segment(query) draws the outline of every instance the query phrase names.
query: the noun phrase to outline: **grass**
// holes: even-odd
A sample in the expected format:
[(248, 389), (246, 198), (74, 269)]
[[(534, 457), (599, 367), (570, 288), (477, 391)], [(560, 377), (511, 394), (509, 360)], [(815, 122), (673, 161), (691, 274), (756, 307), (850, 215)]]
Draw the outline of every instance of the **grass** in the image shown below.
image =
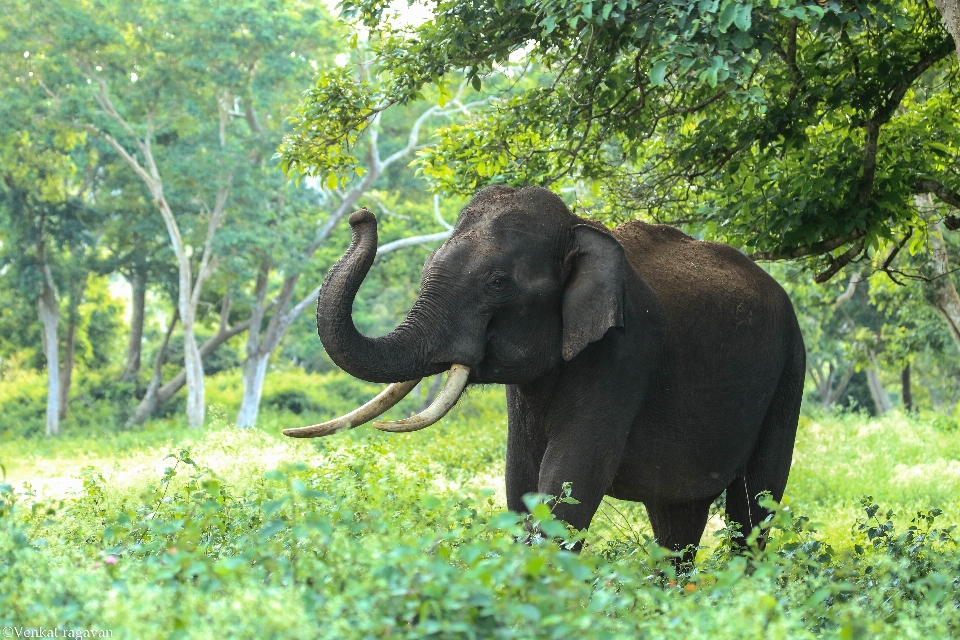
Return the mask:
[(555, 540), (529, 537), (536, 529), (558, 538), (571, 535), (550, 515), (550, 503), (531, 503), (537, 525), (504, 511), (503, 472), (506, 427), (501, 387), (475, 389), (441, 424), (413, 434), (383, 434), (366, 427), (318, 441), (290, 440), (278, 434), (282, 427), (307, 423), (350, 408), (377, 389), (339, 376), (276, 375), (267, 391), (265, 412), (258, 428), (241, 432), (230, 425), (238, 391), (234, 375), (210, 378), (211, 426), (192, 432), (176, 419), (154, 421), (141, 430), (81, 429), (57, 439), (27, 437), (8, 426), (2, 445), (7, 484), (0, 486), (0, 623), (6, 626), (112, 629), (115, 637), (142, 637), (160, 630), (178, 637), (517, 637), (946, 637), (960, 633), (957, 575), (960, 557), (949, 528), (960, 517), (960, 436), (952, 422), (933, 416), (806, 415), (801, 421), (793, 470), (785, 498), (770, 526), (771, 543), (742, 557), (729, 553), (729, 533), (717, 517), (711, 521), (695, 571), (677, 576), (664, 553), (649, 540), (650, 530), (641, 506), (608, 498), (587, 535), (586, 551), (579, 556), (562, 551)]

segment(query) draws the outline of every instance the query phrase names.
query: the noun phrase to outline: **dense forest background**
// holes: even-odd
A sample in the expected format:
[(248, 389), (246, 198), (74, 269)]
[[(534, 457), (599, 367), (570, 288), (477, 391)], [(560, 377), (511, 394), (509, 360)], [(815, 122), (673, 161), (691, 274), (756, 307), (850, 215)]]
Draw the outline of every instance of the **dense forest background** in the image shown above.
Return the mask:
[[(243, 388), (229, 408), (241, 428), (256, 424), (266, 378), (292, 372), (326, 372), (333, 368), (316, 339), (310, 316), (323, 275), (349, 242), (345, 215), (364, 205), (381, 218), (381, 254), (354, 310), (362, 331), (381, 335), (397, 324), (416, 297), (421, 264), (444, 238), (469, 195), (488, 183), (547, 184), (578, 213), (612, 225), (631, 218), (675, 224), (698, 238), (731, 242), (756, 259), (787, 287), (801, 318), (808, 351), (807, 406), (881, 414), (896, 406), (951, 416), (960, 397), (960, 300), (955, 289), (960, 201), (957, 52), (939, 7), (929, 2), (600, 2), (487, 12), (483, 2), (442, 4), (431, 14), (374, 3), (344, 4), (339, 19), (325, 5), (283, 0), (224, 4), (76, 2), (12, 2), (0, 12), (4, 82), (0, 112), (0, 408), (8, 437), (77, 428), (125, 429), (154, 417), (182, 416), (194, 428), (205, 423), (207, 377), (237, 375)], [(286, 397), (266, 404), (306, 402)]]
[[(0, 625), (7, 637), (57, 637), (418, 638), (960, 638), (960, 412), (960, 65), (960, 0), (437, 0), (429, 2), (274, 0), (5, 0), (0, 8)], [(423, 260), (445, 238), (471, 194), (489, 184), (545, 185), (579, 214), (611, 226), (632, 218), (675, 225), (698, 239), (730, 242), (781, 281), (796, 306), (807, 348), (808, 373), (789, 482), (780, 504), (762, 497), (770, 513), (743, 541), (718, 496), (692, 566), (656, 544), (643, 505), (605, 497), (588, 530), (574, 531), (553, 515), (557, 500), (576, 500), (576, 485), (561, 496), (527, 495), (525, 515), (505, 510), (506, 414), (501, 386), (472, 387), (440, 423), (416, 433), (387, 434), (368, 427), (314, 440), (286, 438), (279, 432), (349, 412), (382, 390), (339, 371), (323, 352), (312, 316), (323, 277), (348, 245), (348, 214), (364, 205), (379, 217), (380, 251), (353, 307), (356, 324), (368, 336), (387, 333), (416, 299)], [(438, 378), (425, 380), (385, 416), (391, 420), (420, 411), (438, 390)]]

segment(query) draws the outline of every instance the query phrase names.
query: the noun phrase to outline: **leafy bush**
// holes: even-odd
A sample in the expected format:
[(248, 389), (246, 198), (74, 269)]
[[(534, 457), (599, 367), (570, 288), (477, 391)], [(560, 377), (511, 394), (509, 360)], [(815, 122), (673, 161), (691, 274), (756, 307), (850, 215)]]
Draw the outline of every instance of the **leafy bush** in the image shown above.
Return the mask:
[[(714, 549), (692, 570), (678, 574), (670, 553), (646, 538), (589, 544), (581, 556), (563, 550), (576, 536), (552, 516), (553, 499), (531, 495), (528, 517), (498, 510), (490, 492), (455, 491), (433, 496), (431, 474), (422, 470), (430, 451), (397, 458), (391, 437), (378, 435), (326, 451), (317, 464), (296, 463), (229, 481), (184, 449), (167, 456), (169, 464), (157, 481), (130, 493), (109, 485), (95, 469), (84, 471), (82, 492), (74, 499), (56, 504), (0, 485), (0, 625), (114, 629), (115, 637), (140, 637), (160, 629), (182, 637), (202, 637), (228, 629), (232, 637), (534, 637), (785, 637), (821, 635), (845, 637), (946, 637), (960, 634), (960, 585), (956, 570), (960, 557), (952, 528), (937, 527), (938, 510), (922, 511), (907, 523), (865, 497), (848, 541), (825, 540), (810, 520), (767, 498), (765, 504), (774, 514), (762, 526), (768, 541), (761, 548), (755, 528), (744, 554), (734, 552), (735, 528), (718, 530)], [(272, 439), (253, 434), (254, 450), (270, 447)], [(229, 435), (220, 431), (215, 439), (229, 449)]]
[[(137, 403), (136, 384), (119, 381), (119, 373), (112, 369), (76, 370), (72, 386), (69, 419), (62, 424), (63, 430), (80, 431), (89, 435), (116, 431), (122, 429), (130, 413)], [(45, 374), (32, 371), (21, 371), (15, 380), (0, 382), (0, 439), (43, 436), (45, 432), (45, 420), (47, 383)]]
[(952, 416), (938, 414), (932, 419), (931, 426), (938, 431), (948, 433), (957, 431), (960, 426), (955, 418)]
[(317, 413), (323, 409), (317, 403), (316, 405), (307, 394), (301, 390), (287, 389), (275, 392), (268, 396), (263, 398), (263, 405), (281, 411), (288, 411), (298, 416), (306, 411)]
[[(474, 388), (442, 422), (418, 434), (383, 434), (364, 427), (314, 442), (279, 438), (278, 429), (349, 410), (381, 388), (336, 375), (322, 376), (288, 372), (269, 376), (260, 428), (241, 431), (230, 426), (240, 387), (239, 375), (219, 374), (207, 382), (212, 427), (190, 431), (177, 421), (148, 423), (144, 431), (106, 432), (95, 441), (84, 432), (58, 439), (7, 439), (0, 456), (19, 487), (0, 486), (0, 625), (114, 629), (115, 637), (142, 637), (161, 629), (177, 638), (226, 633), (232, 637), (652, 637), (956, 637), (960, 631), (957, 573), (960, 560), (953, 529), (939, 523), (956, 521), (960, 440), (935, 426), (931, 416), (807, 415), (801, 422), (788, 494), (765, 525), (768, 541), (762, 548), (752, 537), (746, 553), (734, 553), (736, 529), (710, 525), (695, 567), (678, 572), (670, 562), (674, 555), (654, 545), (641, 505), (607, 500), (596, 517), (579, 556), (562, 550), (577, 538), (552, 516), (550, 498), (530, 497), (530, 519), (503, 511), (504, 410), (501, 388)], [(44, 484), (44, 469), (80, 469), (76, 494)], [(298, 416), (265, 405), (268, 398), (290, 398), (297, 390), (314, 406)], [(422, 399), (411, 398), (394, 411), (399, 416), (414, 411)], [(929, 508), (918, 513), (914, 505), (939, 505), (945, 513)], [(877, 499), (855, 500), (867, 490)], [(160, 469), (154, 465), (173, 449)]]

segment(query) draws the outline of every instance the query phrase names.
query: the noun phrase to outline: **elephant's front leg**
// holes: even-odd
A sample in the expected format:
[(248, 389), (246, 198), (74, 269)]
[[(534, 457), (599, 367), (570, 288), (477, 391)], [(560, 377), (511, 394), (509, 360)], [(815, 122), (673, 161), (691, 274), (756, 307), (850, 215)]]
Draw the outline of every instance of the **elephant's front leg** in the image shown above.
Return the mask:
[[(518, 420), (511, 415), (511, 434), (508, 446), (508, 503), (511, 509), (523, 510), (522, 495), (531, 491), (561, 497), (564, 483), (572, 483), (572, 496), (579, 504), (556, 504), (554, 515), (578, 529), (586, 529), (618, 472), (632, 425), (647, 387), (649, 373), (634, 363), (646, 361), (625, 337), (611, 330), (604, 339), (592, 344), (553, 375), (529, 385), (517, 386), (508, 397), (516, 397), (517, 402), (508, 403), (512, 413), (516, 405)], [(514, 437), (515, 424), (518, 432), (535, 434), (522, 443), (520, 433)], [(534, 484), (532, 464), (539, 463)], [(510, 482), (511, 473), (519, 480)]]
[(562, 495), (564, 483), (572, 483), (572, 496), (579, 504), (557, 504), (553, 514), (578, 529), (586, 529), (620, 469), (631, 428), (647, 385), (647, 376), (636, 367), (625, 366), (623, 360), (632, 355), (629, 349), (618, 346), (608, 333), (608, 338), (590, 347), (566, 367), (544, 412), (543, 424), (547, 442), (539, 471), (537, 486), (538, 492), (554, 496)]
[(563, 484), (571, 482), (571, 495), (578, 504), (558, 503), (553, 510), (554, 515), (579, 530), (588, 528), (606, 492), (613, 482), (620, 464), (626, 437), (621, 438), (563, 438), (553, 439), (549, 442), (541, 465), (537, 490), (541, 493), (558, 497), (563, 495)]
[[(564, 482), (572, 482), (572, 495), (580, 504), (557, 503), (552, 510), (557, 517), (578, 529), (586, 529), (617, 472), (628, 432), (627, 418), (624, 414), (614, 415), (610, 412), (596, 410), (590, 401), (579, 401), (572, 407), (556, 400), (556, 393), (535, 393), (528, 389), (526, 395), (515, 386), (507, 386), (508, 427), (506, 471), (506, 496), (509, 510), (521, 513), (529, 511), (522, 498), (527, 494), (539, 493), (558, 497), (562, 495)], [(602, 420), (606, 428), (598, 430), (594, 419)]]
[(537, 421), (528, 401), (514, 385), (507, 385), (506, 390), (508, 417), (508, 433), (506, 457), (506, 495), (508, 508), (512, 511), (520, 513), (527, 511), (523, 498), (524, 495), (537, 492), (541, 465), (546, 448), (546, 439), (541, 427), (538, 427)]

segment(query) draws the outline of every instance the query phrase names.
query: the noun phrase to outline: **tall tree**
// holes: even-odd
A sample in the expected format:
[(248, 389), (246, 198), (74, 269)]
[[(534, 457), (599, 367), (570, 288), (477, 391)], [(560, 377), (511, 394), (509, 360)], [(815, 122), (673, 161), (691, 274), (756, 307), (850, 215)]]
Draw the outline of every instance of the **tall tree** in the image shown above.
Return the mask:
[[(40, 91), (31, 71), (32, 63), (29, 50), (11, 50), (10, 39), (5, 39), (1, 50), (9, 78), (0, 89), (0, 117), (6, 125), (0, 132), (0, 223), (3, 239), (0, 249), (0, 260), (19, 293), (36, 304), (42, 331), (40, 335), (48, 377), (46, 431), (49, 436), (60, 432), (60, 419), (66, 416), (73, 362), (73, 348), (76, 326), (76, 310), (82, 298), (82, 286), (76, 286), (86, 280), (97, 226), (96, 213), (85, 201), (96, 173), (96, 155), (86, 143), (86, 136), (54, 117), (61, 104)], [(68, 291), (68, 326), (64, 367), (60, 363), (60, 300), (64, 291)], [(6, 8), (6, 18), (25, 19), (21, 5)]]
[(272, 145), (261, 134), (257, 100), (273, 99), (271, 81), (311, 69), (311, 51), (331, 38), (323, 13), (297, 0), (235, 3), (221, 7), (170, 2), (60, 2), (30, 1), (29, 22), (14, 29), (20, 41), (36, 49), (34, 78), (53, 95), (69, 100), (77, 125), (106, 141), (146, 187), (164, 224), (179, 273), (177, 306), (183, 334), (188, 423), (196, 427), (204, 422), (203, 358), (194, 332), (203, 287), (221, 261), (215, 235), (233, 208), (230, 200), (240, 178), (260, 169)]
[(925, 225), (909, 202), (915, 193), (932, 192), (944, 202), (960, 202), (960, 133), (954, 43), (932, 3), (907, 1), (707, 0), (701, 2), (618, 0), (588, 2), (459, 0), (438, 3), (433, 19), (413, 29), (388, 23), (383, 0), (366, 0), (343, 5), (376, 35), (372, 40), (388, 82), (383, 89), (330, 70), (305, 99), (299, 128), (284, 148), (288, 167), (322, 174), (347, 172), (356, 160), (348, 151), (378, 112), (419, 99), (431, 84), (441, 91), (451, 73), (464, 72), (479, 88), (489, 72), (518, 54), (532, 62), (534, 71), (509, 86), (501, 98), (467, 124), (448, 127), (421, 157), (421, 169), (449, 192), (468, 193), (488, 183), (535, 183), (558, 189), (582, 184), (580, 210), (601, 219), (616, 220), (644, 215), (744, 247), (758, 259), (812, 258), (823, 282), (857, 257), (887, 247)]

